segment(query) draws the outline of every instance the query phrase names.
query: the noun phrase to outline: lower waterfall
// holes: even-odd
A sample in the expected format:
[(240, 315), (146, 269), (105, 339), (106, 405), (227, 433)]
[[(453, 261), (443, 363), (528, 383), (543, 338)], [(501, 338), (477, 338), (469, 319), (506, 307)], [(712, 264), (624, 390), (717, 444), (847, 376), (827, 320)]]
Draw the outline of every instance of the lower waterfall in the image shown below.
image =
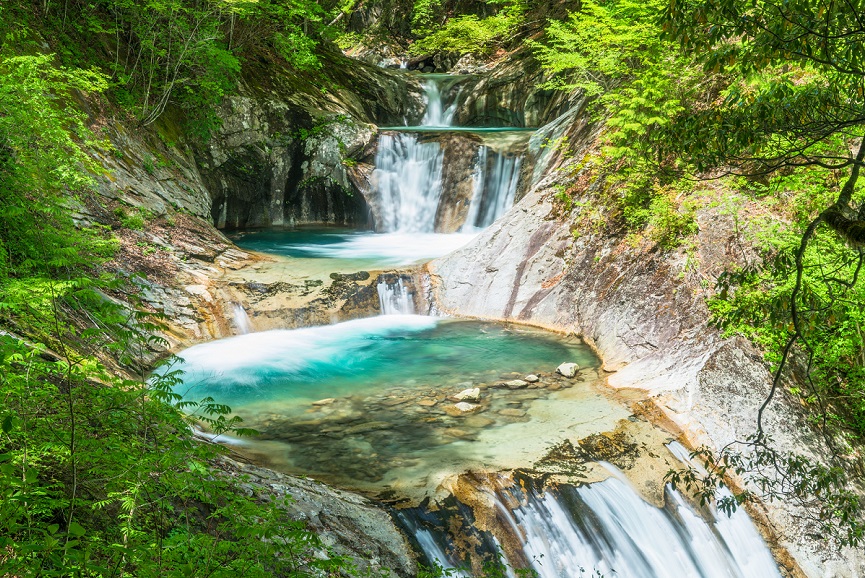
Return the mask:
[(513, 204), (519, 179), (522, 160), (521, 156), (495, 151), (486, 146), (481, 146), (478, 152), (478, 157), (474, 174), (474, 183), (473, 194), (463, 230), (475, 228), (484, 228), (490, 225), (507, 211)]
[[(484, 519), (494, 518), (496, 527), (472, 536), (455, 536), (452, 529), (474, 526), (462, 505), (447, 518), (444, 509), (431, 513), (417, 509), (400, 511), (395, 517), (415, 539), (430, 563), (445, 568), (459, 568), (463, 575), (472, 575), (469, 560), (473, 554), (495, 555), (496, 544), (503, 544), (508, 576), (515, 576), (516, 569), (530, 569), (541, 578), (613, 577), (642, 578), (780, 578), (780, 573), (768, 549), (746, 513), (740, 509), (731, 516), (711, 510), (699, 514), (680, 494), (667, 487), (663, 509), (653, 506), (641, 498), (617, 469), (606, 481), (578, 487), (563, 485), (542, 490), (518, 485), (499, 477), (491, 486), (481, 488), (482, 497), (496, 511)], [(473, 552), (464, 552), (465, 544), (477, 544)], [(453, 516), (464, 519), (455, 522)]]
[(415, 315), (415, 310), (412, 293), (404, 286), (402, 278), (397, 278), (396, 282), (390, 283), (384, 277), (378, 282), (377, 287), (381, 311), (382, 315)]

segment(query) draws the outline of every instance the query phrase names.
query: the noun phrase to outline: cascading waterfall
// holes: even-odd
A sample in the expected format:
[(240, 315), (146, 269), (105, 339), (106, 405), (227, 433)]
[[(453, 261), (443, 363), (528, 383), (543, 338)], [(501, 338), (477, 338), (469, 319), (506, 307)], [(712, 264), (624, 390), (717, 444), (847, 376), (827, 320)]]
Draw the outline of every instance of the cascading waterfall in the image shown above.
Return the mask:
[[(531, 488), (525, 490), (515, 485), (484, 490), (494, 504), (499, 527), (492, 533), (504, 544), (517, 544), (517, 549), (505, 553), (513, 568), (530, 567), (541, 578), (574, 578), (582, 576), (621, 576), (631, 578), (780, 578), (780, 573), (768, 549), (745, 512), (741, 509), (729, 517), (711, 510), (707, 519), (701, 516), (676, 492), (667, 487), (665, 508), (657, 508), (643, 500), (616, 469), (614, 476), (602, 482), (580, 487), (564, 485), (541, 492)], [(430, 561), (448, 567), (458, 566), (451, 537), (427, 524), (404, 522), (410, 515), (404, 511), (399, 519), (414, 536)], [(441, 521), (439, 529), (455, 526)]]
[[(377, 226), (378, 232), (419, 233), (431, 233), (435, 231), (437, 213), (443, 196), (442, 177), (445, 160), (443, 151), (437, 140), (421, 138), (419, 132), (453, 129), (457, 98), (446, 95), (451, 85), (444, 78), (432, 77), (422, 81), (428, 105), (420, 126), (413, 133), (411, 127), (380, 135), (372, 180), (380, 202), (380, 222)], [(481, 145), (478, 150), (473, 179), (473, 193), (462, 230), (468, 232), (489, 226), (513, 204), (520, 173), (522, 156), (498, 151), (486, 145)]]
[(442, 178), (443, 152), (438, 142), (421, 142), (415, 133), (395, 133), (380, 135), (373, 174), (373, 181), (381, 202), (381, 222), (378, 227), (380, 232), (431, 233), (435, 228), (435, 216), (442, 193)]
[(241, 335), (250, 333), (251, 329), (249, 318), (241, 303), (233, 303), (233, 318), (238, 331)]
[(507, 211), (513, 204), (519, 179), (522, 157), (517, 155), (504, 153), (495, 151), (486, 146), (482, 146), (479, 150), (474, 173), (474, 188), (468, 214), (462, 230), (482, 229), (490, 225)]
[(452, 101), (449, 105), (445, 103), (444, 97), (443, 84), (435, 77), (431, 77), (424, 80), (423, 85), (427, 103), (427, 107), (420, 126), (435, 128), (435, 127), (442, 128), (453, 126), (453, 119), (455, 115), (457, 106), (456, 98), (451, 99)]
[(404, 285), (402, 279), (398, 279), (393, 283), (389, 283), (383, 277), (377, 285), (381, 312), (384, 315), (411, 315), (415, 314), (413, 296)]

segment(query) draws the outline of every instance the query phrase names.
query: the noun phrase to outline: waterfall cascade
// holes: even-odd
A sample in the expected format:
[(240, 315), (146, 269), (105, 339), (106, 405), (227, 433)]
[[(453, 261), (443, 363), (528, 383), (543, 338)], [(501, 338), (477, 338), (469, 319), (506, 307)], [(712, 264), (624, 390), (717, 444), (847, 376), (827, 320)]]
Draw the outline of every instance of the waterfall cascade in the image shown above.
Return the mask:
[(494, 151), (487, 146), (481, 146), (478, 152), (478, 159), (475, 165), (473, 195), (463, 229), (482, 228), (487, 227), (504, 214), (513, 204), (519, 179), (522, 157), (516, 155)]
[[(475, 130), (469, 127), (453, 127), (458, 98), (451, 93), (460, 86), (446, 75), (430, 75), (423, 83), (428, 106), (419, 127), (396, 127), (380, 136), (374, 164), (373, 185), (380, 202), (380, 221), (377, 225), (378, 232), (429, 233), (436, 231), (439, 206), (448, 195), (443, 190), (443, 167), (448, 160), (438, 140), (427, 134), (457, 130), (471, 135)], [(513, 204), (519, 178), (522, 157), (513, 153), (498, 151), (486, 144), (480, 144), (474, 159), (473, 191), (462, 230), (473, 231), (490, 225)], [(476, 130), (481, 135), (497, 129), (485, 128)]]
[(250, 333), (251, 330), (249, 318), (241, 303), (233, 303), (233, 318), (238, 331), (241, 335)]
[[(780, 573), (768, 549), (745, 512), (739, 509), (732, 517), (712, 511), (701, 517), (676, 491), (667, 488), (665, 508), (658, 508), (644, 501), (616, 469), (612, 477), (599, 483), (578, 487), (565, 485), (543, 491), (530, 488), (524, 489), (511, 483), (482, 490), (495, 509), (496, 528), (491, 536), (474, 536), (470, 542), (486, 544), (508, 544), (503, 552), (511, 568), (530, 568), (541, 578), (571, 578), (595, 576), (625, 576), (629, 578), (780, 578)], [(465, 537), (455, 538), (444, 530), (462, 526), (445, 519), (430, 524), (429, 513), (419, 514), (403, 511), (396, 518), (415, 538), (430, 562), (446, 568), (466, 567), (453, 544), (465, 542)]]
[(411, 315), (415, 314), (415, 310), (413, 300), (413, 296), (404, 285), (402, 279), (398, 279), (393, 283), (388, 283), (383, 277), (377, 285), (381, 311), (382, 315)]

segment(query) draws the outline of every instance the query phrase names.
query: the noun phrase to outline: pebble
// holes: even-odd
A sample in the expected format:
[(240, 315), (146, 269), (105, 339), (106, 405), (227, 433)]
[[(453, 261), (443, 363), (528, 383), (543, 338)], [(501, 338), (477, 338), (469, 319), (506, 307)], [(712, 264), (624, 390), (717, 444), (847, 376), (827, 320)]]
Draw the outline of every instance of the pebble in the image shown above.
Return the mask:
[(504, 409), (498, 411), (499, 415), (510, 417), (524, 417), (527, 413), (525, 410), (512, 408)]
[(533, 374), (529, 374), (524, 377), (524, 380), (529, 383), (537, 383), (540, 379), (537, 375)]

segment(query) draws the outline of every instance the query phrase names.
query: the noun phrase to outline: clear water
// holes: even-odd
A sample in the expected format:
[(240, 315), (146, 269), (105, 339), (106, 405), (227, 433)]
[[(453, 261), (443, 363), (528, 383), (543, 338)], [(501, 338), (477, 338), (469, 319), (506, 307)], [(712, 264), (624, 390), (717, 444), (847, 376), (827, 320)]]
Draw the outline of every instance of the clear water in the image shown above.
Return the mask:
[[(586, 369), (587, 381), (571, 380), (567, 389), (497, 389), (495, 385), (530, 373), (549, 372), (566, 360), (590, 367), (598, 362), (582, 343), (538, 330), (489, 323), (404, 315), (385, 315), (322, 327), (253, 333), (194, 346), (180, 353), (186, 382), (176, 390), (190, 401), (210, 397), (229, 406), (251, 427), (263, 432), (259, 438), (226, 441), (241, 444), (243, 451), (280, 470), (311, 475), (346, 488), (375, 492), (394, 491), (419, 498), (434, 491), (443, 479), (469, 468), (507, 468), (530, 463), (553, 443), (613, 427), (629, 413), (593, 388), (596, 372)], [(482, 388), (480, 408), (470, 413), (454, 415), (455, 400), (446, 398), (471, 387)]]
[(273, 229), (240, 231), (230, 236), (239, 247), (249, 250), (299, 259), (320, 261), (317, 268), (322, 267), (328, 272), (351, 272), (361, 270), (378, 270), (427, 261), (451, 252), (467, 244), (475, 237), (475, 233), (453, 234), (419, 233), (377, 233), (339, 229), (300, 228), (296, 229)]
[(289, 403), (314, 401), (323, 398), (380, 392), (385, 389), (415, 383), (420, 387), (441, 387), (513, 372), (553, 371), (563, 361), (574, 361), (584, 366), (597, 364), (595, 358), (579, 341), (565, 339), (546, 332), (491, 323), (446, 319), (414, 315), (391, 315), (350, 321), (327, 326), (253, 333), (196, 345), (181, 353), (186, 382), (181, 393), (190, 400), (211, 396), (239, 411), (251, 404), (278, 400)]

